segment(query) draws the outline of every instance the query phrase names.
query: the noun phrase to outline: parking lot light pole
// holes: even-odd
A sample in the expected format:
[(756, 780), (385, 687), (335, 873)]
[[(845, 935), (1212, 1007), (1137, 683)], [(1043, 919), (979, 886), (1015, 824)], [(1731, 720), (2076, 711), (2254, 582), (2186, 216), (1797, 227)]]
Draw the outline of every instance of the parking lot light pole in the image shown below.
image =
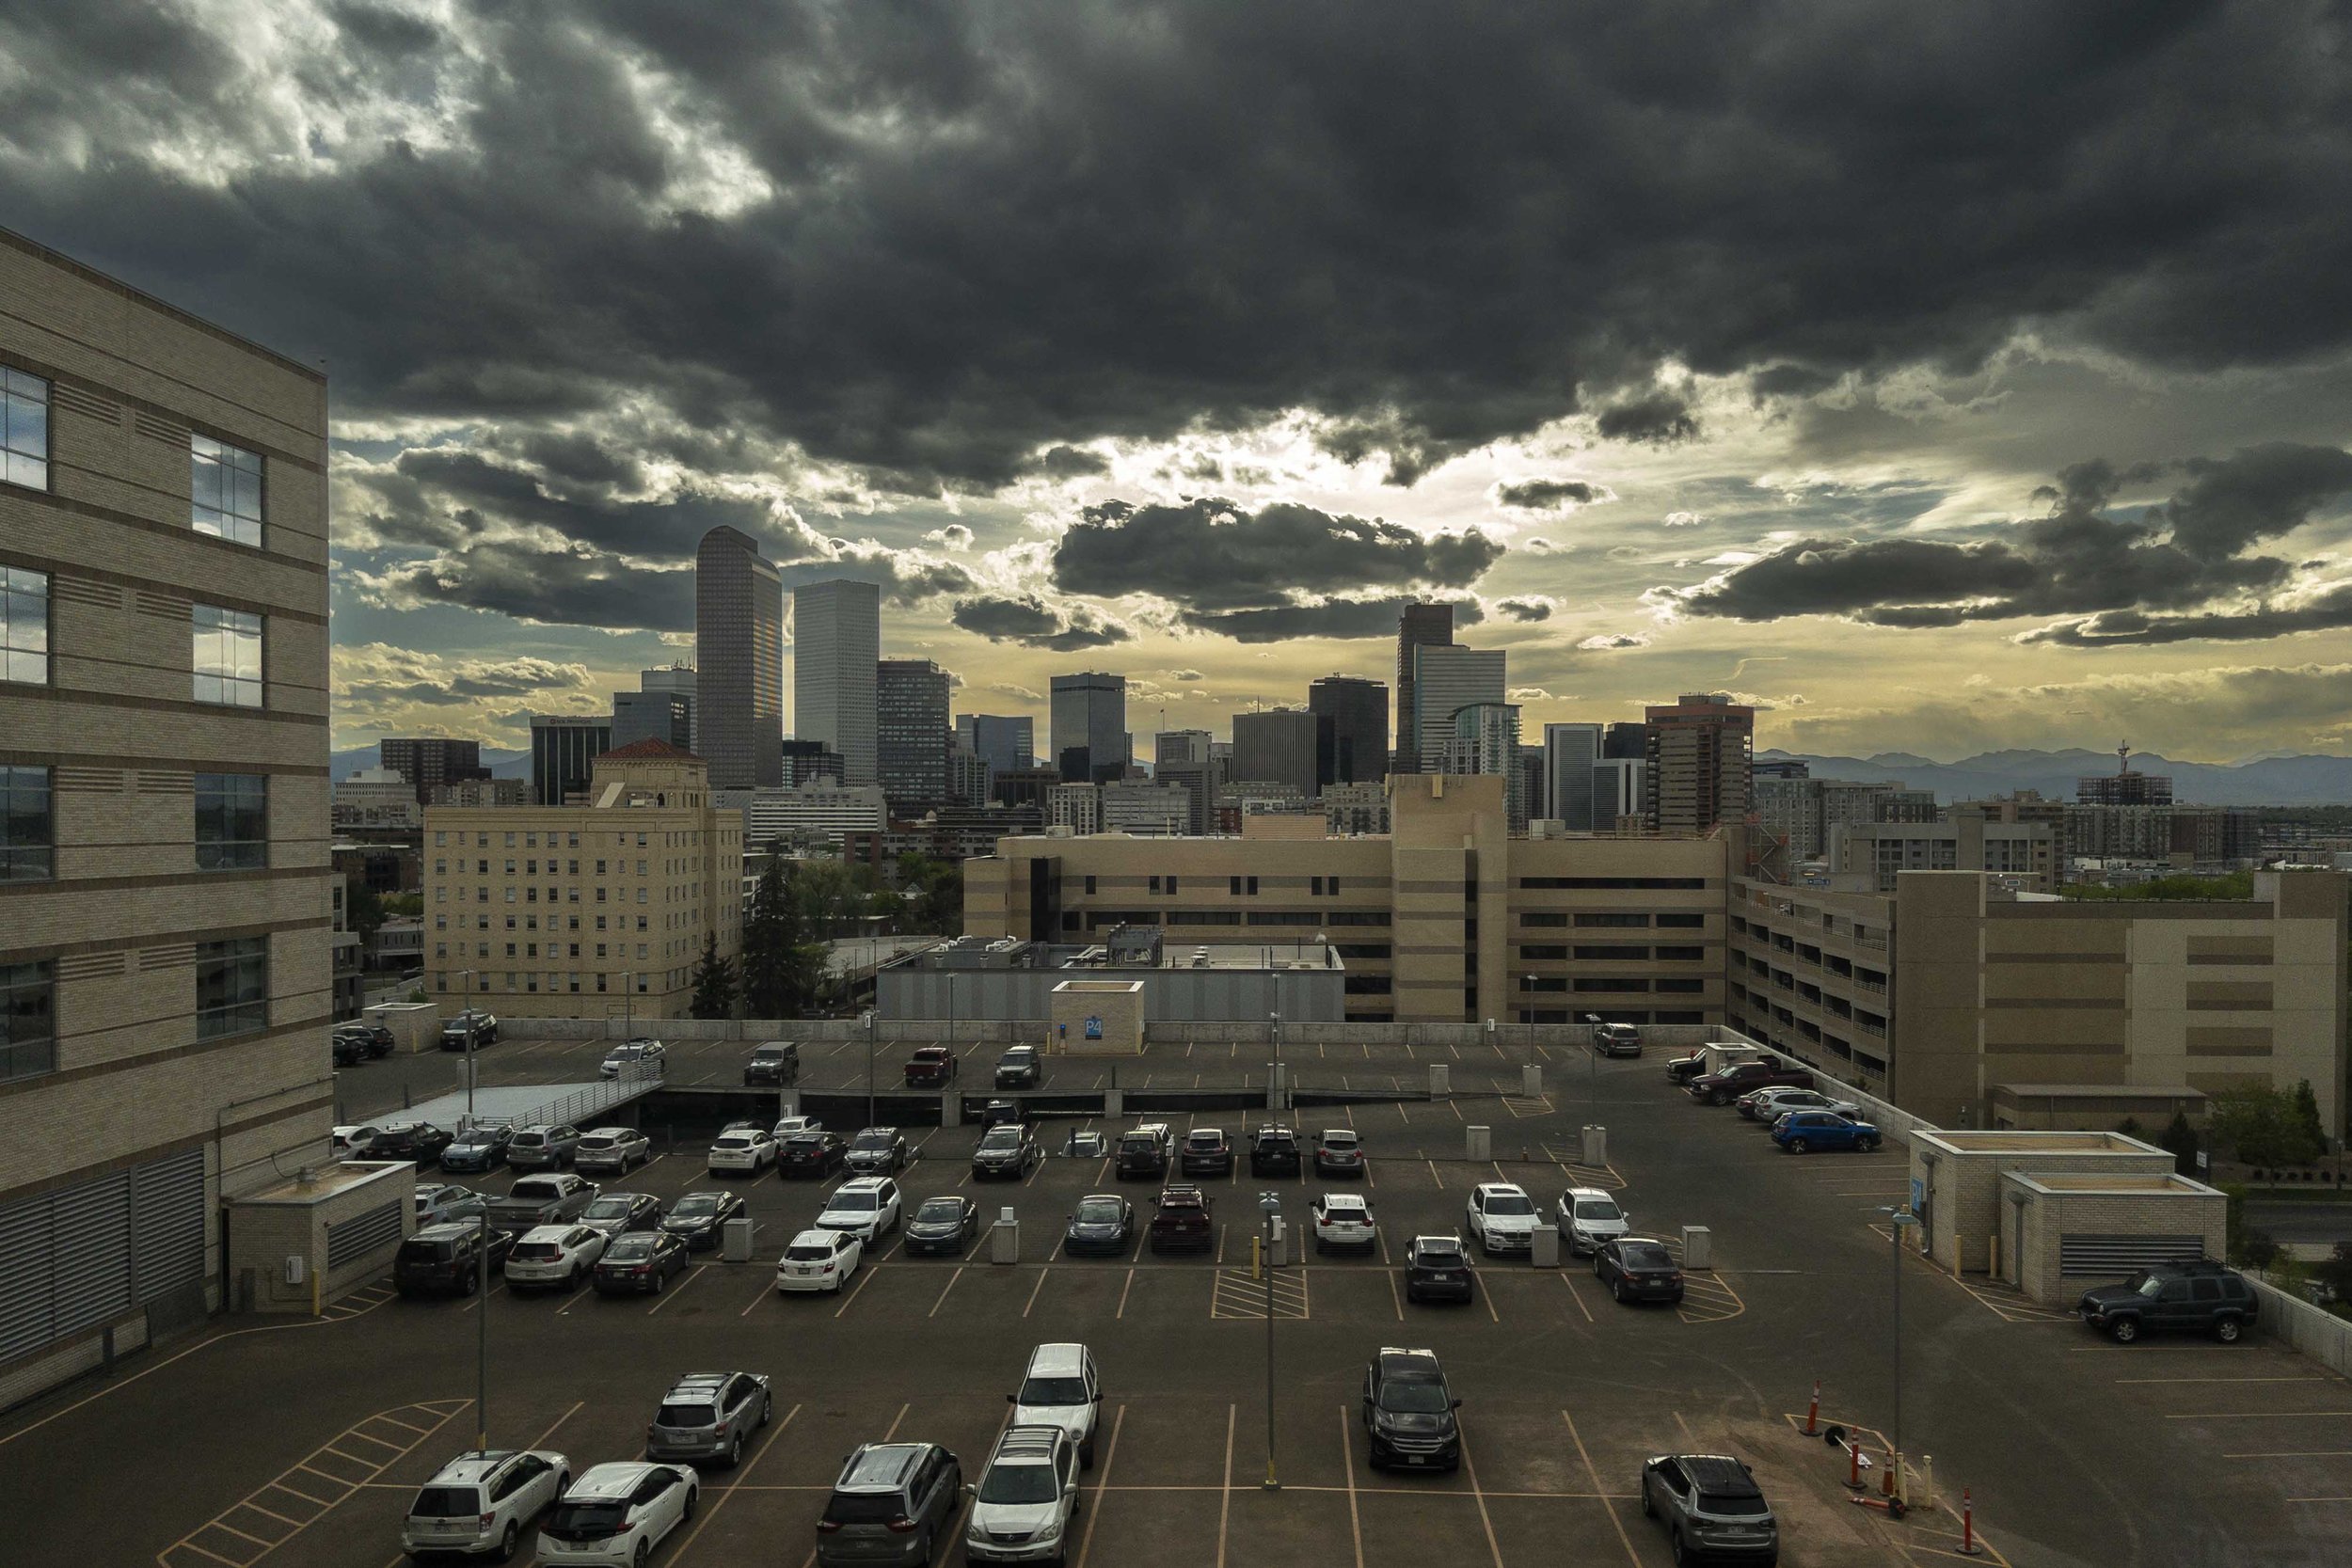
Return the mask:
[(1917, 1216), (1905, 1207), (1888, 1207), (1880, 1211), (1889, 1215), (1891, 1235), (1893, 1326), (1892, 1340), (1894, 1377), (1890, 1440), (1892, 1479), (1897, 1496), (1901, 1497), (1906, 1489), (1901, 1468), (1902, 1442), (1901, 1283), (1902, 1237), (1905, 1227), (1919, 1224)]
[[(1588, 1098), (1597, 1108), (1597, 1039), (1588, 1039), (1587, 1049), (1588, 1066)], [(1584, 1015), (1586, 1022), (1597, 1032), (1601, 1022), (1599, 1015), (1589, 1013)]]
[(1264, 1272), (1266, 1336), (1266, 1474), (1262, 1485), (1263, 1490), (1279, 1490), (1275, 1465), (1276, 1438), (1275, 1415), (1275, 1301), (1273, 1258), (1274, 1227), (1282, 1206), (1279, 1194), (1270, 1190), (1261, 1193), (1260, 1205), (1263, 1220), (1261, 1263)]
[(1536, 976), (1530, 973), (1526, 977), (1528, 997), (1527, 1013), (1528, 1066), (1535, 1066), (1537, 1061), (1536, 1023), (1537, 1018), (1536, 1000)]
[(867, 1063), (868, 1114), (866, 1124), (870, 1127), (876, 1124), (876, 1091), (875, 1069), (876, 1036), (876, 1013), (874, 1009), (866, 1009), (863, 1016), (867, 1035)]
[(1280, 1109), (1279, 1090), (1281, 1066), (1280, 1015), (1279, 1009), (1269, 1013), (1271, 1052), (1272, 1055), (1269, 1076), (1269, 1097), (1271, 1113), (1279, 1119)]
[[(478, 1218), (478, 1253), (476, 1268), (479, 1322), (477, 1325), (477, 1451), (488, 1451), (486, 1401), (487, 1341), (489, 1277), (488, 1270), (490, 1228), (485, 1199)], [(469, 1136), (475, 1125), (476, 1034), (469, 1022), (466, 1037), (467, 1105), (466, 1123)], [(459, 972), (458, 978), (470, 982), (476, 972)]]

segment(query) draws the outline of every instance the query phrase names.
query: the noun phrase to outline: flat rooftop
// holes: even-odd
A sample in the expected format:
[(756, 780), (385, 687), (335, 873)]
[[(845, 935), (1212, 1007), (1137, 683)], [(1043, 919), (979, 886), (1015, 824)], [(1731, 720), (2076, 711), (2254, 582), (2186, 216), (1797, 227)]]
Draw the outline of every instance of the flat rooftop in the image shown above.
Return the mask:
[(1922, 1142), (1940, 1145), (1957, 1152), (2166, 1154), (2164, 1150), (2118, 1133), (2075, 1131), (1989, 1130), (1919, 1130), (1918, 1136)]
[(961, 938), (893, 959), (886, 968), (930, 972), (1038, 970), (1045, 971), (1208, 970), (1262, 972), (1286, 970), (1337, 970), (1345, 967), (1320, 932), (1297, 940), (1250, 943), (1188, 942), (1159, 927), (1122, 927), (1104, 933), (1104, 941), (1088, 943), (1037, 942), (1008, 939)]

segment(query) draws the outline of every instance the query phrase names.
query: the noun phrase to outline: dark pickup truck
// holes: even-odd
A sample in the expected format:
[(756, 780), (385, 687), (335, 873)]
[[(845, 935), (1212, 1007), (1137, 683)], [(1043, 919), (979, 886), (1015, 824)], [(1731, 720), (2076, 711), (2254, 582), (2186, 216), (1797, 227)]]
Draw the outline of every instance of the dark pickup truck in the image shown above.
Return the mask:
[(1735, 1065), (1719, 1073), (1702, 1073), (1691, 1079), (1687, 1090), (1694, 1100), (1724, 1106), (1754, 1089), (1780, 1086), (1812, 1088), (1816, 1085), (1812, 1074), (1803, 1069), (1786, 1066), (1774, 1061), (1751, 1061)]
[(1208, 1251), (1216, 1243), (1209, 1198), (1199, 1187), (1170, 1186), (1163, 1190), (1148, 1227), (1149, 1246), (1154, 1254), (1181, 1251)]

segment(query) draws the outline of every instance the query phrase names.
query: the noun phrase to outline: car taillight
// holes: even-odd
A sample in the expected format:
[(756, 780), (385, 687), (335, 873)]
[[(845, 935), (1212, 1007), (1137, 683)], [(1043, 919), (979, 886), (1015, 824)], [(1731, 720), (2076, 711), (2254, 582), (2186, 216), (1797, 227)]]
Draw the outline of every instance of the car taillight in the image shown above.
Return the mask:
[(889, 1520), (886, 1528), (893, 1533), (912, 1533), (917, 1527), (914, 1519), (901, 1515)]
[(1678, 1284), (1683, 1283), (1683, 1274), (1678, 1270), (1670, 1273), (1667, 1276), (1670, 1282)]
[(486, 1531), (496, 1523), (497, 1515), (493, 1513), (486, 1513), (477, 1515), (477, 1527), (479, 1530)]
[(820, 1518), (816, 1527), (818, 1532), (822, 1534), (830, 1534), (838, 1532), (843, 1528), (839, 1521), (827, 1518)]

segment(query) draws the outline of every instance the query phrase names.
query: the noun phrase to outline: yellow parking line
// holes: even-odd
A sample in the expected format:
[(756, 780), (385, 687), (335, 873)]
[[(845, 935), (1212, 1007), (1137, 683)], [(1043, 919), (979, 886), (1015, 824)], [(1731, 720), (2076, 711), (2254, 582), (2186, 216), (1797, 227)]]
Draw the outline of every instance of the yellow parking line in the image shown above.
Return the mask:
[(293, 1528), (299, 1528), (300, 1522), (260, 1506), (248, 1499), (238, 1506)]
[(1223, 1466), (1216, 1568), (1226, 1568), (1232, 1487), (1232, 1471), (1237, 1413), (1237, 1405), (1229, 1403), (1229, 1416)]
[(2242, 1418), (2268, 1418), (2292, 1417), (2312, 1418), (2334, 1418), (2352, 1417), (2352, 1410), (2305, 1411), (2286, 1411), (2274, 1410), (2258, 1412), (2173, 1414), (2163, 1416), (2165, 1419), (2185, 1420)]
[(1558, 1275), (1566, 1287), (1572, 1298), (1589, 1323), (1597, 1322), (1587, 1306), (1581, 1300), (1581, 1292), (1577, 1291), (1573, 1280), (1567, 1273), (1564, 1270)]
[(1116, 1319), (1123, 1320), (1124, 1307), (1135, 1278), (1136, 1271), (1135, 1267), (1130, 1267), (1127, 1272), (1125, 1280), (1115, 1315)]
[(1457, 1441), (1459, 1445), (1463, 1468), (1470, 1481), (1472, 1496), (1478, 1510), (1495, 1568), (1504, 1568), (1503, 1561), (1491, 1522), (1485, 1497), (1477, 1480), (1474, 1464), (1470, 1453), (1466, 1435), (1460, 1434), (1457, 1428)]
[(2141, 1385), (2234, 1383), (2261, 1384), (2280, 1383), (2332, 1382), (2338, 1379), (2312, 1375), (2299, 1376), (2250, 1377), (2125, 1378), (2114, 1380), (2120, 1386)]

